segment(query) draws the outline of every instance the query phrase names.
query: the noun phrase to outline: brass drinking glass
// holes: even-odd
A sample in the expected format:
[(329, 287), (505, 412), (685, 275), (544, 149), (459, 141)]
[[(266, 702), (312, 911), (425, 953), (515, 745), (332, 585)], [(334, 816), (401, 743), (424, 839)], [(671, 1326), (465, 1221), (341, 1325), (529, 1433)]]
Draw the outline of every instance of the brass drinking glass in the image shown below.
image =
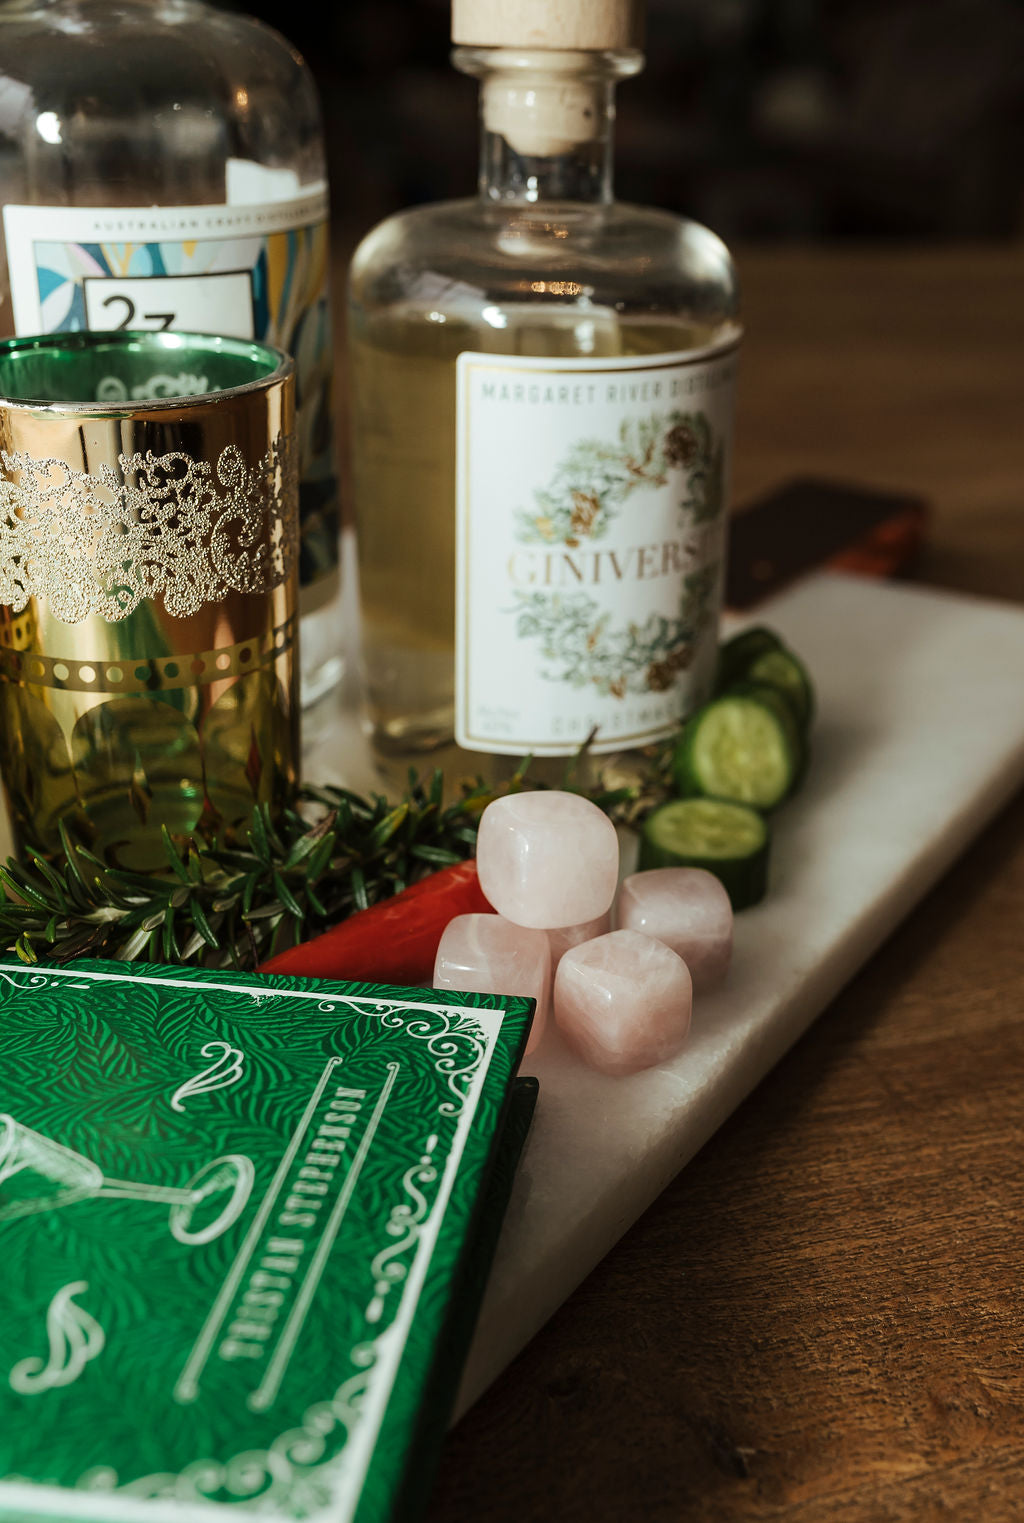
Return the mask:
[(292, 362), (283, 352), (255, 343), (188, 333), (64, 333), (0, 343), (0, 766), (19, 843), (50, 855), (60, 848), (60, 823), (112, 864), (145, 871), (167, 865), (160, 832), (230, 837), (260, 803), (280, 807), (295, 785), (298, 756), (296, 567), (297, 503)]

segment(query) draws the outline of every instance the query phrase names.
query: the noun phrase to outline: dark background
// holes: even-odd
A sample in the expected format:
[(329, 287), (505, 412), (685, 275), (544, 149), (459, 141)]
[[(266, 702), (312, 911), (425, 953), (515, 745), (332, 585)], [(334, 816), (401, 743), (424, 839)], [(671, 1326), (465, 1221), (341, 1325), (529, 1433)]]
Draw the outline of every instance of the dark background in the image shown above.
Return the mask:
[[(623, 199), (663, 206), (703, 220), (728, 240), (925, 239), (1008, 238), (1021, 233), (1024, 212), (1024, 0), (648, 0), (647, 69), (619, 88), (617, 193)], [(338, 231), (352, 241), (384, 214), (423, 201), (473, 192), (477, 153), (477, 85), (450, 68), (448, 0), (332, 0), (322, 8), (281, 0), (219, 0), (271, 23), (303, 52), (318, 81), (324, 106)]]

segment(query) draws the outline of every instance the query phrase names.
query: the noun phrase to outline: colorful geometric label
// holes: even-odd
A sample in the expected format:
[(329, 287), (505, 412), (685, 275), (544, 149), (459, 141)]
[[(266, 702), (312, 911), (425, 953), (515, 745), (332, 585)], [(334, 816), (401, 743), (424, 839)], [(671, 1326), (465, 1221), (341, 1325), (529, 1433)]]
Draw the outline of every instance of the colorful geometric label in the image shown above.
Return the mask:
[(313, 581), (337, 564), (338, 509), (332, 450), (332, 339), (328, 292), (329, 258), (326, 193), (320, 190), (269, 205), (168, 208), (64, 208), (10, 205), (3, 212), (16, 334), (118, 329), (211, 332), (268, 343), (293, 354), (296, 365), (302, 542), (300, 581)]

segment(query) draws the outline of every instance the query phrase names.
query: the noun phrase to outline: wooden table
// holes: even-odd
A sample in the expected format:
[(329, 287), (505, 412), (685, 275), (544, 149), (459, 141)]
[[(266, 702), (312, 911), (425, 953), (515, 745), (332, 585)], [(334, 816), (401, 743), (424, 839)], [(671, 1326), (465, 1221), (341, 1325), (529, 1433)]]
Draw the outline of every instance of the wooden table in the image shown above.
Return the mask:
[[(791, 1520), (795, 1523), (1016, 1523), (1024, 1508), (1024, 801), (1019, 796), (448, 1437), (429, 1514), (430, 1523), (665, 1523)], [(931, 500), (935, 518), (919, 578), (937, 585), (1024, 602), (1024, 250), (750, 252), (741, 262), (749, 336), (743, 358), (736, 492), (738, 502), (795, 475), (811, 474), (919, 492)]]

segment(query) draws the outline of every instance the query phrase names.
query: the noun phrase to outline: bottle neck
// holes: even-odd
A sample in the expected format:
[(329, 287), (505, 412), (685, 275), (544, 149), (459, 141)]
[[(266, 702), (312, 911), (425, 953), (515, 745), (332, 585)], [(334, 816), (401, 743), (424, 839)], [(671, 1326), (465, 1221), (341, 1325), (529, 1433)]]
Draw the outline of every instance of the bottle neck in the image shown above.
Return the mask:
[(520, 52), (509, 49), (460, 49), (454, 55), (456, 66), (481, 80), (481, 142), (479, 192), (485, 202), (526, 207), (545, 202), (604, 204), (612, 200), (614, 89), (619, 78), (638, 71), (643, 61), (638, 53)]

